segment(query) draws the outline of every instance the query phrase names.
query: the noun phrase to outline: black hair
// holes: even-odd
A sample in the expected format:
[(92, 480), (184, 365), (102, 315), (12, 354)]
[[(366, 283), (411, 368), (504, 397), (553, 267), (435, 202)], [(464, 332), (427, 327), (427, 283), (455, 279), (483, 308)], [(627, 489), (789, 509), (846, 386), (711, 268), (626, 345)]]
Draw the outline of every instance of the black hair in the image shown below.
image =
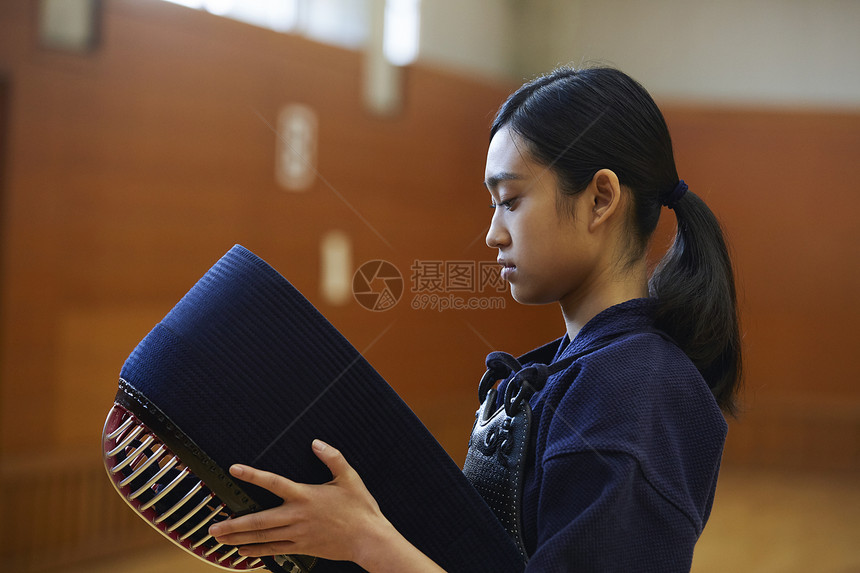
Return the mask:
[[(491, 138), (504, 126), (520, 137), (535, 160), (551, 169), (559, 179), (562, 195), (573, 196), (585, 190), (599, 169), (610, 169), (617, 175), (620, 184), (630, 190), (628, 238), (629, 263), (644, 257), (664, 204), (679, 183), (669, 131), (661, 112), (644, 87), (619, 70), (603, 67), (579, 69), (563, 67), (527, 83), (510, 96), (497, 113), (491, 129)], [(699, 197), (689, 191), (672, 205), (677, 218), (677, 231), (672, 244), (649, 278), (649, 293), (656, 299), (655, 324), (672, 337), (697, 367), (713, 393), (719, 406), (730, 415), (736, 412), (735, 395), (740, 384), (742, 359), (736, 293), (731, 261), (723, 233), (715, 215)]]

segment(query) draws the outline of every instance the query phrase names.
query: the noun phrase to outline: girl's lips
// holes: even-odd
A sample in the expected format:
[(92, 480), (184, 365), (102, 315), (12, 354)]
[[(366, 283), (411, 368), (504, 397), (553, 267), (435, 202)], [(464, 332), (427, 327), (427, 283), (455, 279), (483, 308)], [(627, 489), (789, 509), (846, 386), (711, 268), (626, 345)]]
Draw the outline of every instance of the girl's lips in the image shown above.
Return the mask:
[(516, 270), (516, 266), (503, 258), (500, 255), (497, 259), (498, 264), (502, 266), (500, 273), (502, 280), (509, 280), (510, 275)]

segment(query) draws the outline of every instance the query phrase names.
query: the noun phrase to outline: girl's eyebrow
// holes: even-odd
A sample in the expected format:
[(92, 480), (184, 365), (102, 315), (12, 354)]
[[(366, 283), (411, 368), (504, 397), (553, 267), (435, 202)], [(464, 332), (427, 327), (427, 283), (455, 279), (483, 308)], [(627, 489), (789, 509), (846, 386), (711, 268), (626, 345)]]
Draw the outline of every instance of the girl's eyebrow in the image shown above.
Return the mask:
[(525, 178), (520, 174), (509, 172), (501, 172), (497, 174), (489, 177), (484, 182), (485, 186), (492, 192), (502, 181), (507, 181), (521, 180)]

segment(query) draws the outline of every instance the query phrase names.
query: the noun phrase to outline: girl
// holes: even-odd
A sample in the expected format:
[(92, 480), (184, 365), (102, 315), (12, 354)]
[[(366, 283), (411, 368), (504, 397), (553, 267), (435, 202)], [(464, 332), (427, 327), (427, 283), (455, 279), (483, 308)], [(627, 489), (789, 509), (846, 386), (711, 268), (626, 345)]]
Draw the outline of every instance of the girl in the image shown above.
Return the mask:
[[(710, 513), (727, 426), (721, 411), (731, 414), (741, 373), (740, 339), (732, 268), (720, 227), (710, 209), (677, 176), (669, 133), (662, 115), (644, 88), (617, 69), (559, 69), (522, 86), (503, 104), (492, 125), (485, 177), (494, 210), (487, 238), (516, 301), (526, 304), (560, 303), (566, 335), (522, 357), (525, 362), (547, 364), (575, 356), (577, 360), (553, 375), (529, 400), (533, 415), (522, 489), (522, 539), (529, 558), (526, 571), (689, 571), (694, 547)], [(331, 470), (334, 480), (324, 485), (297, 484), (283, 477), (242, 466), (232, 467), (233, 476), (266, 488), (286, 500), (283, 506), (213, 525), (210, 532), (222, 543), (243, 545), (242, 555), (306, 554), (356, 562), (370, 572), (429, 572), (441, 570), (394, 530), (340, 452), (317, 440), (312, 449)], [(674, 211), (678, 222), (675, 241), (649, 279), (646, 252), (663, 205)]]

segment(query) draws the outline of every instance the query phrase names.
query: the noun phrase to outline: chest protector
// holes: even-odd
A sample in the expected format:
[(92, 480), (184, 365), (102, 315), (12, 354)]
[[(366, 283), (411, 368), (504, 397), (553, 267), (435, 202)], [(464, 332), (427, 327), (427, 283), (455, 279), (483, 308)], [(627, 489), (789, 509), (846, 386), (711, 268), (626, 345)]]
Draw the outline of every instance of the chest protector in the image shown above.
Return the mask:
[[(524, 562), (529, 561), (522, 534), (522, 502), (524, 477), (532, 428), (532, 411), (529, 400), (537, 392), (543, 389), (549, 376), (564, 370), (580, 358), (605, 346), (608, 342), (553, 362), (549, 365), (541, 363), (520, 364), (532, 358), (545, 359), (553, 355), (547, 353), (555, 343), (540, 348), (517, 359), (504, 352), (491, 352), (486, 359), (487, 370), (479, 383), (479, 406), (470, 439), (463, 472), (487, 503), (514, 541)], [(501, 379), (507, 379), (502, 404), (498, 406), (498, 391), (492, 387)]]

